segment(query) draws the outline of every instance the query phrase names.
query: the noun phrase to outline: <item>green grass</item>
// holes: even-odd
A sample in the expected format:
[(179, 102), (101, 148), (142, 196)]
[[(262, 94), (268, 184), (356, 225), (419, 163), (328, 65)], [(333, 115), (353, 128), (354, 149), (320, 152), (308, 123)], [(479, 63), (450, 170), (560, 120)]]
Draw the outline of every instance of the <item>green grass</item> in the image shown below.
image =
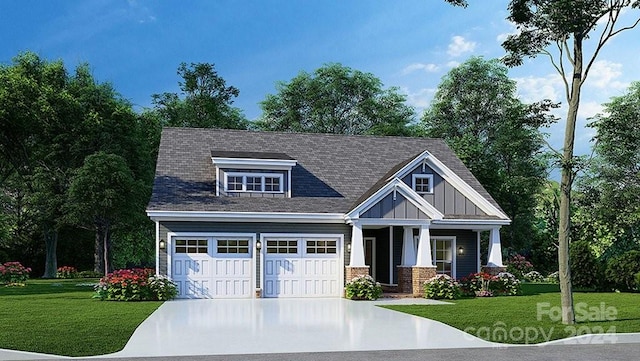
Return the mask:
[[(396, 305), (383, 307), (439, 321), (489, 341), (514, 344), (537, 343), (584, 334), (612, 332), (619, 333), (640, 332), (640, 293), (588, 293), (584, 292), (574, 293), (574, 302), (578, 324), (570, 326), (563, 325), (560, 320), (552, 318), (546, 311), (553, 307), (559, 312), (560, 298), (557, 285), (537, 284), (524, 284), (522, 296), (459, 299), (452, 301), (453, 305)], [(602, 335), (601, 338), (606, 341), (616, 336)], [(551, 316), (560, 317), (559, 313), (552, 312)], [(539, 320), (538, 313), (539, 309), (541, 310)]]
[(0, 348), (44, 353), (68, 356), (85, 356), (106, 354), (121, 350), (129, 339), (137, 326), (162, 304), (162, 302), (115, 302), (92, 299), (93, 287), (84, 285), (97, 280), (30, 280), (25, 287), (0, 287)]

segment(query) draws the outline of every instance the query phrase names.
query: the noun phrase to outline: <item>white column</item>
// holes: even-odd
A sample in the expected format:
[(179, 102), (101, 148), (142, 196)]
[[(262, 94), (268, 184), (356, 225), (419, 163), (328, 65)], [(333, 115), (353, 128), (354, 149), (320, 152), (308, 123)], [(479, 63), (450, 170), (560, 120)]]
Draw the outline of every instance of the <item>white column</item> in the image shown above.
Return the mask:
[(404, 226), (403, 242), (401, 264), (403, 266), (415, 266), (416, 264), (415, 244), (414, 243), (413, 228), (410, 226)]
[(362, 267), (366, 266), (365, 264), (364, 249), (364, 243), (363, 238), (362, 227), (358, 222), (354, 222), (352, 226), (351, 248), (350, 255), (350, 267)]
[(504, 267), (502, 261), (502, 257), (500, 236), (499, 227), (495, 227), (490, 230), (489, 247), (489, 252), (488, 257), (487, 266), (492, 267)]
[(433, 267), (433, 263), (431, 249), (429, 225), (420, 225), (420, 231), (419, 238), (417, 259), (416, 266), (425, 267)]

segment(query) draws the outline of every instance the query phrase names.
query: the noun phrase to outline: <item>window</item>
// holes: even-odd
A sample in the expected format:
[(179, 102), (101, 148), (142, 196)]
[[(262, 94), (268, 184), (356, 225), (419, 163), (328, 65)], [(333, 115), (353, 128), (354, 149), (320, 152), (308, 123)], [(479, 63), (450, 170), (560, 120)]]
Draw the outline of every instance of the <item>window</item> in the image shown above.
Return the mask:
[(298, 240), (294, 239), (290, 240), (283, 239), (281, 240), (267, 240), (267, 246), (266, 250), (268, 254), (294, 254), (298, 253)]
[(323, 239), (311, 240), (307, 239), (306, 242), (306, 250), (307, 254), (335, 254), (337, 251), (337, 240), (327, 240)]
[(283, 193), (283, 174), (277, 173), (226, 173), (225, 178), (225, 190), (232, 192), (258, 192), (279, 193)]
[(222, 254), (249, 254), (249, 240), (223, 240), (219, 239), (217, 242), (217, 253)]
[(439, 239), (437, 238), (432, 240), (434, 252), (434, 260), (436, 267), (436, 272), (439, 274), (445, 274), (453, 277), (452, 267), (453, 261), (453, 255), (452, 251), (453, 241), (452, 239)]
[(429, 193), (433, 193), (433, 174), (413, 174), (412, 178), (413, 188), (417, 193), (422, 194)]
[(208, 240), (204, 239), (180, 239), (175, 241), (175, 253), (208, 253)]

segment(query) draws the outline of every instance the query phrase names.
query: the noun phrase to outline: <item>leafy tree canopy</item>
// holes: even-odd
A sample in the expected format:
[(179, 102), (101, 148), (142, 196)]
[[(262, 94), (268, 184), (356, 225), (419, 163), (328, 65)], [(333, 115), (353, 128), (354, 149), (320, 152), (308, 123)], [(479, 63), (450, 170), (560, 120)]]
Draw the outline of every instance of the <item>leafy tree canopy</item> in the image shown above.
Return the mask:
[(152, 101), (163, 126), (235, 129), (246, 129), (248, 123), (240, 109), (233, 107), (233, 101), (239, 94), (239, 90), (232, 86), (227, 86), (225, 80), (216, 72), (214, 64), (208, 63), (181, 63), (176, 73), (183, 79), (178, 83), (182, 92), (182, 97), (175, 93), (153, 94)]
[(405, 104), (405, 96), (398, 93), (398, 88), (382, 89), (382, 82), (371, 73), (364, 73), (339, 64), (327, 64), (313, 73), (301, 72), (288, 83), (282, 82), (277, 84), (277, 94), (269, 94), (261, 104), (263, 114), (255, 125), (260, 130), (347, 134), (409, 135), (407, 125), (412, 119), (414, 115), (413, 109)]

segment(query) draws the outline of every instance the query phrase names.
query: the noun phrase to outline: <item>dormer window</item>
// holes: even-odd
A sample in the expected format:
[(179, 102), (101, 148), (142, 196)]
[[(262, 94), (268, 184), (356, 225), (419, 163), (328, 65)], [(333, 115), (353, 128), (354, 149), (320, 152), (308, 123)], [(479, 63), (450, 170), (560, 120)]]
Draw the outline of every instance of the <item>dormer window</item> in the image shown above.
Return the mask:
[(433, 174), (413, 174), (412, 179), (412, 186), (413, 190), (420, 194), (428, 194), (433, 193)]
[(255, 173), (233, 172), (227, 172), (225, 175), (224, 188), (225, 192), (252, 192), (275, 193), (284, 193), (283, 184), (283, 174), (273, 173)]

